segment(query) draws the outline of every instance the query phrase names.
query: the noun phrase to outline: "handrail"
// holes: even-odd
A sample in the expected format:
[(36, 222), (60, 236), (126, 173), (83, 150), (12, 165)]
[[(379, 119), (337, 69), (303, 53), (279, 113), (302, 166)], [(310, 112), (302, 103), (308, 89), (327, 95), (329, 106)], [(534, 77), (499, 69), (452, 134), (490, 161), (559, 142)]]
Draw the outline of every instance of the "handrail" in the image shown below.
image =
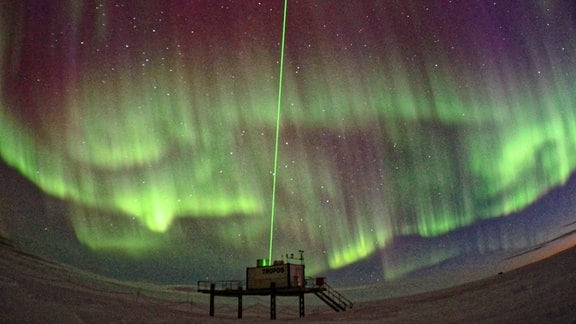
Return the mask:
[(234, 290), (238, 290), (243, 287), (243, 281), (239, 280), (224, 280), (220, 281), (198, 281), (197, 284), (197, 289), (198, 291), (205, 290), (203, 291), (209, 290), (211, 289), (211, 285), (214, 284), (216, 292), (217, 291)]
[(351, 308), (353, 307), (353, 303), (348, 299), (340, 293), (331, 287), (326, 283), (324, 283), (323, 287), (327, 287), (325, 293), (327, 293), (331, 299), (335, 300), (339, 302), (339, 304), (344, 305), (347, 307)]

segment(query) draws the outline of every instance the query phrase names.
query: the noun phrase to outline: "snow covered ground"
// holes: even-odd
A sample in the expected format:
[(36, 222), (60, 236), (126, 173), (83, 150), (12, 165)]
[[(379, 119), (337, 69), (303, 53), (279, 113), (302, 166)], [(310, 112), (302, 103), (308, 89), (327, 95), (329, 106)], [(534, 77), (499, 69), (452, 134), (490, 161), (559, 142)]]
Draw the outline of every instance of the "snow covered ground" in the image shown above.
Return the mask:
[[(208, 296), (195, 292), (195, 287), (181, 286), (159, 286), (150, 284), (119, 282), (36, 257), (14, 248), (8, 240), (0, 240), (0, 322), (57, 322), (61, 323), (142, 322), (191, 322), (206, 321), (221, 322), (236, 321), (236, 298), (216, 297), (215, 318), (208, 315)], [(576, 246), (540, 261), (477, 281), (441, 290), (394, 298), (385, 298), (384, 287), (374, 286), (342, 290), (345, 295), (356, 301), (353, 309), (343, 312), (335, 312), (311, 295), (306, 297), (306, 320), (317, 321), (363, 321), (404, 322), (540, 322), (571, 323), (576, 321)], [(250, 297), (244, 297), (243, 320), (269, 320), (269, 297)], [(279, 297), (277, 319), (285, 321), (298, 320), (298, 299), (290, 297)]]

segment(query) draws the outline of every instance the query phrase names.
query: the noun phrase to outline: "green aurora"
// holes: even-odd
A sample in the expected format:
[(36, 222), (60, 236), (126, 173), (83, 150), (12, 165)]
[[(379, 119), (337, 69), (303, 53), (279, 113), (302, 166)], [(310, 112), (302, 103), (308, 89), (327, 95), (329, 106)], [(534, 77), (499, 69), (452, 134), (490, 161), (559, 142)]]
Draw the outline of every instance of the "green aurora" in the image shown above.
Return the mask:
[[(485, 44), (480, 35), (493, 28), (489, 21), (472, 32), (465, 27), (447, 32), (415, 5), (404, 8), (413, 18), (412, 23), (380, 22), (378, 32), (368, 31), (375, 26), (360, 20), (367, 5), (334, 10), (316, 2), (316, 6), (289, 5), (286, 55), (278, 164), (274, 251), (288, 251), (303, 247), (316, 262), (308, 271), (318, 272), (353, 264), (387, 247), (396, 238), (406, 236), (437, 237), (483, 220), (520, 212), (554, 187), (566, 182), (576, 166), (576, 42), (568, 36), (576, 33), (572, 20), (541, 16), (542, 24), (555, 23), (555, 29), (549, 32), (524, 20), (510, 22), (509, 31), (494, 38), (513, 37), (516, 43)], [(141, 34), (129, 29), (131, 25), (104, 0), (101, 9), (109, 8), (106, 15), (93, 14), (88, 1), (70, 1), (70, 5), (55, 5), (47, 14), (47, 26), (34, 26), (34, 16), (19, 5), (0, 7), (0, 65), (0, 157), (48, 194), (71, 203), (66, 213), (80, 243), (96, 251), (111, 251), (142, 259), (151, 253), (172, 249), (177, 242), (202, 240), (208, 235), (231, 254), (243, 251), (255, 259), (265, 255), (269, 231), (273, 172), (281, 15), (277, 4), (274, 16), (255, 22), (234, 19), (227, 28), (204, 24), (201, 32), (173, 18), (179, 10), (193, 21), (199, 6), (181, 4), (165, 10), (165, 21), (154, 27), (158, 10), (154, 5), (128, 5), (139, 14), (136, 25)], [(387, 266), (387, 279), (459, 254), (453, 247), (418, 260)], [(375, 4), (377, 15), (398, 15), (400, 8), (388, 11)], [(410, 41), (410, 34), (426, 26), (425, 34)], [(529, 14), (536, 15), (543, 7), (526, 5)], [(53, 47), (55, 35), (62, 29), (59, 47)], [(441, 41), (433, 47), (432, 33)], [(239, 12), (251, 6), (236, 5)], [(210, 261), (209, 250), (201, 256)]]

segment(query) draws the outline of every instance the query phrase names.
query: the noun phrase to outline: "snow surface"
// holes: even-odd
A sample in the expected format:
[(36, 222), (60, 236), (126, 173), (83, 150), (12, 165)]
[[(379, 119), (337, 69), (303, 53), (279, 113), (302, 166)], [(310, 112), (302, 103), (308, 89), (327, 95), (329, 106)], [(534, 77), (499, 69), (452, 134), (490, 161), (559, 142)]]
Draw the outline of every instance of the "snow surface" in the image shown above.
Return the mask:
[[(236, 298), (216, 297), (215, 317), (209, 317), (208, 310), (209, 295), (196, 293), (195, 286), (164, 286), (116, 281), (43, 259), (15, 248), (8, 240), (2, 239), (0, 243), (0, 322), (36, 322), (81, 323), (124, 322), (226, 322), (237, 321)], [(353, 309), (343, 312), (334, 312), (312, 295), (306, 295), (306, 321), (337, 321), (356, 322), (375, 321), (391, 323), (422, 322), (488, 322), (492, 323), (533, 322), (576, 323), (576, 248), (573, 244), (569, 249), (542, 260), (514, 270), (494, 275), (488, 278), (441, 290), (394, 298), (386, 298), (385, 286), (373, 286), (341, 290), (344, 294), (355, 302)], [(269, 297), (246, 296), (243, 300), (243, 320), (269, 320)], [(298, 298), (278, 296), (277, 319), (284, 321), (298, 320)]]

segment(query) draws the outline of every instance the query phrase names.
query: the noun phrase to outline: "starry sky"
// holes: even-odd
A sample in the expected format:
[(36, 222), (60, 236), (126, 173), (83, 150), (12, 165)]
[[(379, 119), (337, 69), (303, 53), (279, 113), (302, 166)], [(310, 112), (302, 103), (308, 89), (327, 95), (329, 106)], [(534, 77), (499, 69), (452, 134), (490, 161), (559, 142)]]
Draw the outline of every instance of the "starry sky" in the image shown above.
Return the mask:
[[(1, 162), (0, 233), (39, 253), (92, 271), (120, 278), (175, 282), (242, 277), (246, 266), (268, 256), (274, 175), (276, 180), (273, 258), (304, 249), (308, 275), (330, 273), (343, 283), (390, 281), (466, 256), (480, 256), (526, 249), (562, 234), (573, 221), (571, 198), (576, 197), (572, 176), (576, 163), (576, 4), (572, 1), (439, 1), (332, 1), (288, 0), (280, 119), (276, 130), (284, 1), (207, 0), (203, 1), (23, 0), (0, 3), (0, 152)], [(279, 134), (277, 170), (274, 174), (275, 134)]]

